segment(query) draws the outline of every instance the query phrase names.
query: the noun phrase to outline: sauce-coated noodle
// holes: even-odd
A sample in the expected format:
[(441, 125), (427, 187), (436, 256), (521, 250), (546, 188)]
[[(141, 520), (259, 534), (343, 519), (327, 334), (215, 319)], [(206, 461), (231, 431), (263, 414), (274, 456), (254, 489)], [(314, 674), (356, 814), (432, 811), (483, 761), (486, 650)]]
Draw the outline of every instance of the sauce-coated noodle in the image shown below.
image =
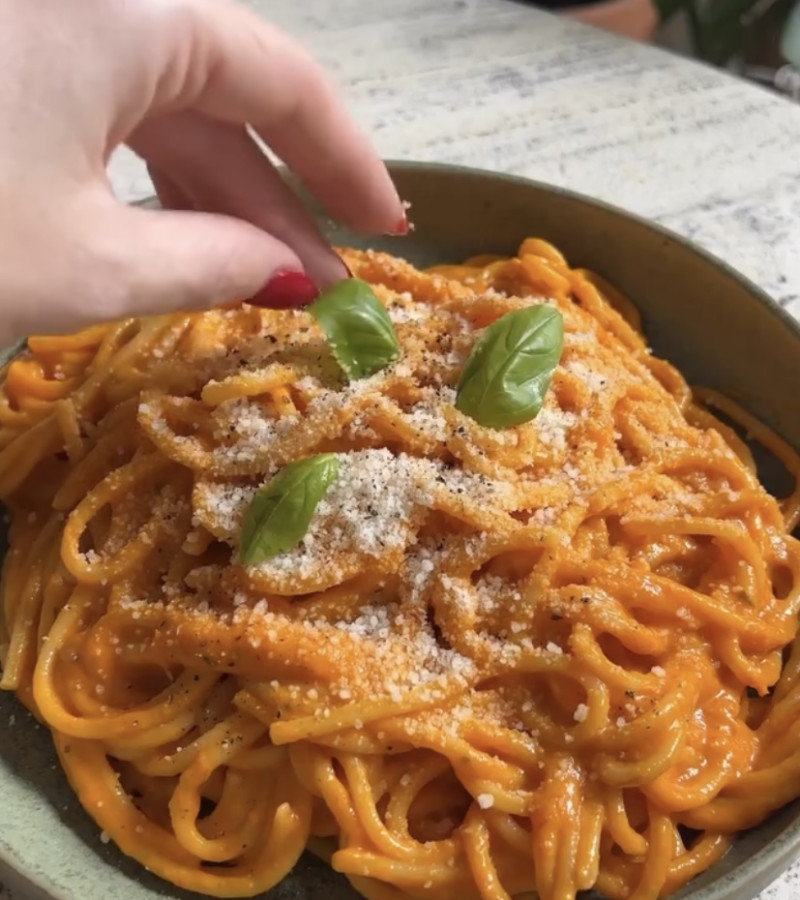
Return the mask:
[[(779, 504), (759, 486), (747, 447), (707, 410), (739, 415), (723, 398), (706, 394), (698, 406), (677, 371), (647, 353), (632, 306), (601, 279), (569, 266), (553, 246), (529, 239), (514, 260), (483, 259), (424, 273), (386, 255), (347, 251), (346, 261), (387, 306), (404, 352), (396, 365), (348, 386), (310, 314), (239, 308), (105, 324), (68, 337), (39, 337), (5, 370), (0, 397), (0, 493), (12, 516), (2, 592), (2, 681), (51, 729), (65, 773), (86, 810), (122, 850), (176, 885), (221, 897), (254, 895), (284, 878), (309, 843), (369, 899), (503, 900), (533, 890), (544, 900), (570, 900), (592, 886), (613, 900), (656, 900), (720, 859), (736, 835), (800, 794), (800, 651), (796, 644), (800, 550), (789, 534), (798, 517), (798, 492)], [(454, 386), (478, 332), (506, 312), (540, 301), (552, 303), (564, 315), (564, 350), (539, 416), (505, 431), (484, 429), (454, 408)], [(256, 489), (286, 462), (321, 452), (339, 453), (340, 470), (298, 547), (245, 570), (234, 562), (242, 516)], [(755, 433), (798, 476), (797, 456), (774, 435)]]

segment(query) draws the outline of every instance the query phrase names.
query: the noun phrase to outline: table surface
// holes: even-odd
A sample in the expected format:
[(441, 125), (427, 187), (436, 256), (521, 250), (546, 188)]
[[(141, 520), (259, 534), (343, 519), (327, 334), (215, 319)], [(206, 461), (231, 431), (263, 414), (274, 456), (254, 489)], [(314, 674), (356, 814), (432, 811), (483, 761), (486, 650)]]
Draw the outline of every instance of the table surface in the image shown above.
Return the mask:
[[(649, 47), (626, 42), (550, 16), (514, 0), (384, 0), (249, 0), (248, 4), (302, 40), (341, 83), (354, 112), (385, 157), (457, 163), (524, 175), (589, 194), (650, 218), (695, 241), (746, 274), (800, 319), (800, 107), (711, 69)], [(120, 198), (134, 201), (153, 192), (144, 168), (132, 155), (121, 151), (111, 162), (111, 180)], [(792, 900), (800, 895), (800, 863), (763, 893), (758, 900)]]

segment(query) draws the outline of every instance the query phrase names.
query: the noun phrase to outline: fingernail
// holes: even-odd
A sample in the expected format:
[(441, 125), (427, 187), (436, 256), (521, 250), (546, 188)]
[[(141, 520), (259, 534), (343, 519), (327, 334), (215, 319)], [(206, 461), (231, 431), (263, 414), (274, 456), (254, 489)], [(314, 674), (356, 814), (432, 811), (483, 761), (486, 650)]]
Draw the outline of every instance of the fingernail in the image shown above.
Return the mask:
[(404, 214), (398, 221), (393, 230), (389, 232), (390, 236), (403, 236), (409, 233), (409, 222), (406, 214)]
[(314, 300), (319, 295), (319, 290), (311, 279), (303, 271), (286, 270), (275, 273), (261, 290), (248, 301), (253, 305), (267, 308), (284, 309), (305, 306)]

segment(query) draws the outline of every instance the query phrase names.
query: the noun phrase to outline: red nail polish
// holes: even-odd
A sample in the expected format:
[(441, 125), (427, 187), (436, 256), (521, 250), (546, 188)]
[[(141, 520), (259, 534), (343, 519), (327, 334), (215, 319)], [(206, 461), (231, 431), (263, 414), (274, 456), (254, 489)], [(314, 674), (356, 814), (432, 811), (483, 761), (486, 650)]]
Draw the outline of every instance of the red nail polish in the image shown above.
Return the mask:
[(403, 218), (399, 219), (395, 227), (390, 233), (391, 236), (403, 236), (409, 233), (409, 224), (407, 216), (404, 213), (402, 217)]
[(266, 308), (283, 309), (304, 306), (313, 301), (319, 295), (319, 290), (311, 279), (303, 271), (286, 270), (275, 273), (261, 290), (248, 301), (253, 305)]

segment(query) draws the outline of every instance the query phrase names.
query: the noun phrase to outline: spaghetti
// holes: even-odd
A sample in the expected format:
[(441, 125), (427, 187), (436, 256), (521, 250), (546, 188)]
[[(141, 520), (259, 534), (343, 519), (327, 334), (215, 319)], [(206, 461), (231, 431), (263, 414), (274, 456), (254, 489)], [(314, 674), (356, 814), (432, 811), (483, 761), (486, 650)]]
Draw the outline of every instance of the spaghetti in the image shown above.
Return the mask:
[[(220, 897), (253, 896), (281, 880), (310, 845), (372, 900), (409, 898), (502, 900), (535, 891), (542, 900), (568, 900), (593, 887), (610, 899), (656, 900), (719, 860), (736, 836), (800, 793), (800, 646), (795, 640), (800, 596), (800, 546), (789, 534), (798, 520), (798, 491), (780, 504), (759, 485), (746, 445), (700, 406), (673, 367), (648, 355), (631, 305), (591, 273), (572, 269), (552, 245), (527, 239), (514, 259), (481, 258), (423, 273), (385, 254), (346, 251), (350, 270), (372, 284), (395, 326), (403, 356), (378, 374), (346, 384), (309, 313), (239, 308), (117, 322), (65, 337), (37, 337), (5, 370), (0, 397), (0, 493), (12, 515), (2, 589), (2, 687), (15, 692), (51, 730), (65, 772), (82, 805), (121, 850), (178, 886)], [(564, 317), (564, 350), (540, 413), (529, 423), (498, 431), (481, 427), (454, 407), (454, 385), (478, 333), (501, 315), (534, 303), (552, 303)], [(299, 546), (252, 566), (235, 563), (242, 517), (256, 490), (286, 463), (320, 452), (338, 454), (339, 470)], [(797, 456), (776, 437), (765, 438), (795, 475)]]

